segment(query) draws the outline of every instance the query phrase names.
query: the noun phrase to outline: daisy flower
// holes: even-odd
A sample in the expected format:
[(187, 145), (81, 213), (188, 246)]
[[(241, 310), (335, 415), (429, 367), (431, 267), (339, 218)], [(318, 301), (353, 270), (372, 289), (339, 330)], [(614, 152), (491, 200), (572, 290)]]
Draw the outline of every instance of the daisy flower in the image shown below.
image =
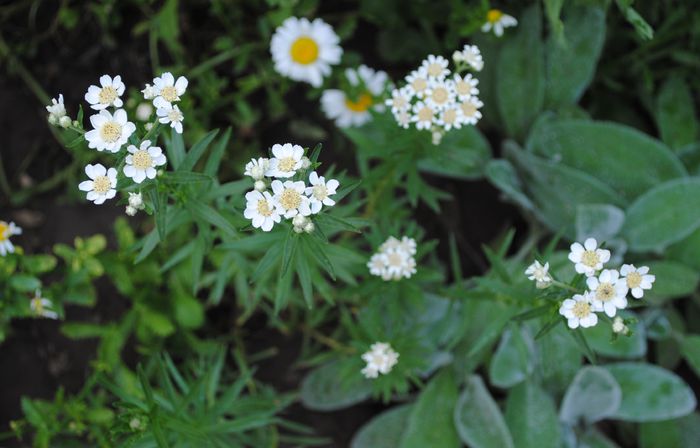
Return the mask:
[(314, 214), (318, 213), (321, 209), (322, 205), (331, 206), (335, 206), (335, 201), (329, 197), (335, 194), (340, 183), (335, 179), (325, 180), (324, 176), (319, 176), (314, 170), (309, 177), (310, 186), (306, 187), (305, 192), (309, 198), (311, 213)]
[(113, 78), (108, 75), (104, 75), (99, 78), (100, 86), (91, 85), (85, 95), (85, 100), (89, 103), (91, 108), (95, 110), (103, 110), (111, 106), (118, 108), (123, 107), (123, 102), (120, 97), (125, 92), (125, 86), (118, 74)]
[(41, 317), (52, 319), (58, 319), (58, 314), (50, 308), (53, 308), (53, 303), (49, 299), (43, 298), (40, 290), (36, 290), (35, 295), (30, 302), (30, 308), (35, 315)]
[(98, 205), (102, 204), (108, 199), (112, 199), (116, 195), (117, 177), (117, 171), (113, 168), (106, 169), (103, 165), (99, 164), (92, 165), (88, 164), (85, 168), (85, 172), (90, 179), (82, 182), (78, 186), (81, 191), (87, 192), (86, 198)]
[(280, 213), (286, 218), (292, 218), (298, 214), (305, 216), (311, 215), (310, 202), (308, 197), (304, 195), (306, 187), (303, 181), (287, 181), (283, 182), (275, 179), (271, 184), (271, 188), (274, 194), (274, 199)]
[(22, 235), (22, 229), (13, 222), (8, 222), (0, 220), (0, 256), (5, 256), (9, 253), (14, 253), (14, 246), (10, 240), (13, 235)]
[(458, 104), (461, 110), (461, 115), (464, 123), (470, 125), (474, 125), (482, 118), (482, 114), (479, 108), (483, 107), (483, 102), (476, 97), (470, 97), (470, 98)]
[(609, 261), (611, 255), (609, 250), (599, 249), (597, 241), (593, 238), (587, 238), (582, 246), (578, 241), (569, 246), (571, 251), (568, 256), (569, 260), (575, 264), (575, 269), (577, 273), (582, 273), (587, 276), (591, 276), (603, 268), (603, 264)]
[(115, 153), (119, 151), (136, 129), (135, 125), (128, 121), (126, 112), (122, 109), (118, 109), (112, 114), (106, 110), (102, 110), (97, 114), (90, 116), (90, 123), (94, 128), (84, 134), (90, 148), (94, 148), (100, 151), (106, 150)]
[(246, 164), (245, 168), (244, 175), (249, 176), (254, 180), (259, 181), (263, 179), (266, 176), (270, 166), (270, 160), (266, 158), (262, 158), (255, 159), (254, 157), (251, 161)]
[(405, 80), (407, 84), (404, 88), (406, 91), (405, 93), (410, 97), (415, 96), (422, 99), (425, 93), (429, 86), (427, 74), (426, 70), (421, 67), (417, 70), (415, 70), (406, 76)]
[(385, 267), (383, 278), (385, 280), (398, 280), (402, 278), (409, 278), (416, 273), (416, 263), (414, 258), (407, 252), (398, 248), (390, 249), (383, 252)]
[(493, 30), (494, 34), (499, 37), (502, 36), (505, 28), (516, 26), (518, 22), (513, 16), (508, 15), (497, 9), (492, 9), (487, 12), (486, 22), (482, 26), (481, 31), (487, 33)]
[(395, 115), (400, 112), (408, 110), (410, 106), (410, 102), (411, 96), (404, 87), (400, 89), (394, 89), (391, 93), (391, 98), (386, 100), (385, 101), (385, 105), (391, 107), (391, 112)]
[(429, 78), (440, 80), (444, 79), (451, 71), (447, 68), (449, 64), (447, 59), (441, 56), (437, 56), (430, 54), (422, 63), (421, 68), (428, 77)]
[(462, 126), (464, 120), (461, 108), (452, 106), (446, 108), (441, 111), (436, 121), (437, 125), (444, 129), (444, 131), (448, 131), (454, 128), (459, 130)]
[(345, 75), (352, 87), (361, 87), (363, 91), (353, 98), (349, 97), (344, 91), (336, 89), (329, 89), (324, 91), (321, 98), (322, 109), (328, 118), (334, 120), (337, 126), (342, 128), (359, 126), (371, 120), (370, 109), (380, 112), (384, 110), (384, 105), (376, 100), (383, 94), (388, 78), (387, 74), (382, 71), (376, 71), (362, 64), (357, 70), (347, 69)]
[(417, 129), (430, 129), (435, 121), (435, 110), (427, 104), (419, 100), (413, 107), (413, 111), (412, 122), (415, 122)]
[(245, 218), (252, 220), (252, 227), (259, 228), (266, 232), (271, 230), (275, 223), (279, 223), (281, 219), (279, 211), (273, 198), (268, 191), (261, 192), (257, 191), (252, 191), (247, 193), (245, 197), (247, 202), (244, 212)]
[(175, 129), (176, 133), (182, 134), (183, 130), (182, 121), (184, 121), (184, 116), (183, 114), (177, 105), (171, 106), (163, 105), (163, 107), (159, 107), (156, 112), (160, 123), (165, 124), (169, 123), (171, 128)]
[(472, 68), (477, 71), (482, 71), (484, 63), (483, 58), (478, 47), (474, 45), (465, 45), (462, 51), (455, 51), (453, 54), (453, 60), (456, 62), (465, 62)]
[(650, 290), (655, 280), (655, 275), (649, 274), (649, 268), (646, 266), (642, 266), (638, 268), (631, 264), (623, 264), (620, 269), (620, 273), (624, 282), (631, 292), (632, 296), (637, 299), (643, 298), (644, 290)]
[(132, 178), (135, 183), (142, 183), (146, 178), (150, 179), (154, 179), (157, 173), (156, 167), (166, 164), (166, 158), (160, 147), (152, 146), (150, 140), (145, 140), (140, 145), (138, 149), (134, 144), (127, 147), (128, 154), (125, 160), (126, 164), (123, 169), (124, 174), (128, 177)]
[(271, 41), (270, 49), (274, 63), (275, 70), (282, 75), (296, 81), (306, 82), (315, 87), (320, 87), (324, 77), (331, 73), (331, 66), (339, 63), (343, 52), (339, 44), (339, 39), (330, 25), (318, 18), (311, 22), (305, 18), (290, 17), (283, 22), (281, 26), (276, 29)]
[(428, 88), (425, 93), (425, 103), (435, 110), (441, 111), (448, 106), (454, 103), (455, 96), (454, 83), (450, 81), (431, 81)]
[(587, 292), (582, 295), (578, 294), (574, 295), (571, 299), (564, 300), (558, 312), (567, 319), (568, 326), (573, 329), (577, 328), (580, 326), (584, 328), (592, 327), (596, 325), (598, 321), (597, 315), (594, 312), (594, 307), (592, 301), (591, 294)]
[(188, 85), (188, 80), (183, 76), (181, 76), (176, 80), (170, 72), (165, 72), (159, 77), (153, 78), (153, 92), (150, 94), (156, 94), (153, 103), (156, 108), (168, 108), (172, 106), (174, 102), (180, 101), (180, 96), (184, 94)]
[(599, 311), (603, 311), (610, 317), (614, 317), (617, 309), (623, 309), (627, 307), (627, 301), (626, 296), (628, 289), (624, 279), (620, 280), (618, 271), (605, 269), (600, 274), (598, 277), (592, 276), (587, 278), (586, 282), (589, 289), (590, 289), (593, 306)]
[(539, 284), (548, 284), (552, 282), (552, 278), (548, 271), (549, 271), (549, 263), (547, 262), (543, 265), (538, 261), (536, 260), (526, 269), (525, 274), (529, 280), (535, 281)]
[(366, 352), (361, 356), (362, 360), (366, 362), (366, 366), (360, 371), (366, 378), (371, 379), (377, 378), (381, 374), (388, 374), (398, 362), (399, 354), (387, 343), (378, 342), (370, 345), (370, 350)]
[(474, 96), (479, 94), (479, 91), (477, 87), (479, 81), (470, 74), (465, 74), (464, 77), (460, 76), (459, 74), (455, 74), (453, 78), (454, 86), (454, 91), (457, 97), (458, 98), (463, 101), (471, 98)]
[(304, 150), (300, 145), (294, 145), (290, 143), (283, 144), (285, 145), (275, 144), (271, 149), (274, 158), (270, 159), (269, 173), (265, 175), (280, 178), (288, 178), (294, 176), (297, 170), (302, 169)]

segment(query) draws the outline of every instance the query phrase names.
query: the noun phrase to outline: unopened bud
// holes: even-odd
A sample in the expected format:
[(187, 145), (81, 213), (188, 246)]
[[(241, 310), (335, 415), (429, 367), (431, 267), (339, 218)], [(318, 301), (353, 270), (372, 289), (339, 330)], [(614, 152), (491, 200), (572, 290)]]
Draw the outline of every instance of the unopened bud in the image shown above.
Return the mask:
[(259, 180), (254, 183), (254, 187), (256, 191), (262, 192), (266, 190), (267, 186), (265, 182), (261, 180)]
[(311, 166), (311, 162), (309, 158), (305, 156), (303, 156), (301, 160), (301, 165), (302, 169), (307, 169)]
[(67, 116), (64, 116), (59, 119), (58, 123), (61, 127), (66, 128), (70, 127), (72, 123), (71, 119)]
[(303, 227), (304, 232), (309, 233), (311, 233), (315, 230), (315, 226), (312, 221), (311, 223), (309, 220), (309, 222), (305, 224), (304, 229)]
[(125, 213), (129, 216), (135, 216), (138, 210), (136, 208), (129, 205), (130, 206), (126, 206)]

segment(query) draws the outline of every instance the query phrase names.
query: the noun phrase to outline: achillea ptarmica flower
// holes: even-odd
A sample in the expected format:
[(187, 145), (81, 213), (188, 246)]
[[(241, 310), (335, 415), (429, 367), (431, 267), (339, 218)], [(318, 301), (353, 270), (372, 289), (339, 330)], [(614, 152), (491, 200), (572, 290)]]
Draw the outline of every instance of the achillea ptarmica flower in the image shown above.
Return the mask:
[(320, 87), (324, 77), (331, 73), (331, 65), (339, 64), (343, 51), (339, 45), (339, 39), (330, 25), (317, 18), (311, 22), (305, 18), (290, 17), (279, 26), (272, 37), (270, 49), (274, 63), (275, 70), (282, 75), (296, 81), (306, 82), (315, 87)]
[(128, 154), (125, 160), (126, 164), (123, 169), (124, 174), (128, 177), (132, 178), (135, 183), (142, 183), (146, 178), (151, 179), (155, 179), (157, 172), (156, 167), (166, 164), (166, 158), (160, 147), (152, 146), (150, 140), (144, 140), (138, 148), (132, 144), (127, 147)]
[(53, 125), (59, 125), (61, 119), (66, 116), (66, 112), (63, 95), (59, 93), (58, 99), (52, 99), (52, 104), (46, 106), (46, 109), (49, 114), (48, 119), (49, 123)]
[(457, 63), (463, 62), (467, 63), (470, 67), (476, 71), (482, 71), (484, 63), (483, 58), (478, 47), (474, 45), (465, 45), (462, 51), (455, 51), (453, 54), (453, 60)]
[(266, 175), (270, 167), (270, 163), (269, 159), (260, 157), (262, 158), (252, 159), (246, 164), (245, 168), (244, 175), (249, 176), (255, 181), (259, 181), (263, 179)]
[(84, 134), (90, 148), (94, 148), (100, 151), (106, 150), (114, 153), (118, 152), (136, 130), (135, 125), (128, 121), (126, 112), (122, 109), (118, 109), (113, 114), (106, 110), (102, 110), (97, 114), (91, 116), (90, 119), (93, 129)]
[(106, 169), (103, 165), (99, 164), (92, 165), (88, 164), (85, 168), (85, 172), (90, 179), (79, 184), (79, 190), (87, 192), (86, 198), (98, 205), (102, 204), (108, 199), (112, 199), (116, 195), (117, 177), (117, 171), (113, 168)]
[(53, 304), (49, 299), (43, 298), (40, 290), (36, 290), (35, 295), (30, 302), (30, 308), (36, 316), (41, 317), (52, 319), (58, 319), (58, 314), (52, 310)]
[(409, 278), (416, 273), (416, 262), (414, 258), (416, 251), (416, 244), (415, 240), (404, 236), (401, 240), (391, 237), (380, 246), (379, 251), (372, 256), (367, 265), (371, 274), (380, 277), (385, 281), (396, 280), (403, 278)]
[(642, 266), (638, 268), (631, 264), (623, 264), (620, 270), (620, 275), (634, 298), (638, 299), (642, 298), (644, 294), (644, 290), (648, 290), (652, 288), (652, 285), (655, 281), (655, 275), (649, 274), (649, 268), (646, 266)]
[(329, 196), (336, 194), (339, 183), (336, 179), (325, 180), (325, 177), (318, 175), (314, 170), (309, 176), (310, 186), (306, 187), (305, 192), (309, 199), (311, 212), (313, 214), (319, 213), (323, 205), (330, 207), (335, 205), (335, 201)]
[(159, 122), (163, 124), (169, 124), (177, 133), (182, 134), (183, 128), (182, 121), (184, 121), (184, 115), (181, 111), (177, 105), (171, 106), (164, 104), (163, 106), (158, 108), (156, 112), (159, 118)]
[(153, 91), (148, 93), (156, 96), (153, 100), (153, 105), (157, 108), (168, 108), (173, 106), (173, 103), (180, 101), (180, 96), (184, 94), (188, 85), (188, 80), (183, 76), (181, 76), (176, 80), (170, 72), (165, 72), (159, 77), (153, 78)]
[(587, 238), (582, 246), (579, 242), (573, 243), (570, 247), (570, 252), (568, 256), (569, 260), (575, 264), (575, 269), (577, 273), (582, 273), (590, 277), (603, 268), (603, 265), (610, 260), (610, 251), (598, 248), (598, 242), (593, 238)]
[(286, 181), (274, 180), (271, 184), (271, 188), (274, 194), (274, 200), (280, 213), (286, 218), (292, 218), (298, 214), (308, 217), (311, 213), (309, 197), (305, 196), (306, 184), (302, 181)]
[(487, 33), (493, 30), (494, 34), (499, 37), (503, 35), (505, 28), (516, 26), (518, 22), (513, 16), (508, 15), (497, 9), (492, 9), (487, 12), (486, 21), (481, 27), (481, 31)]
[(586, 328), (594, 326), (598, 323), (598, 318), (594, 311), (595, 310), (591, 293), (587, 292), (583, 294), (575, 294), (572, 298), (564, 300), (558, 312), (567, 319), (568, 326), (573, 329), (580, 327)]
[(396, 114), (400, 112), (407, 111), (410, 105), (410, 95), (405, 87), (400, 89), (394, 89), (391, 94), (391, 98), (385, 100), (385, 105), (390, 107), (393, 114)]
[(281, 219), (280, 211), (276, 205), (275, 201), (269, 192), (252, 191), (247, 193), (245, 197), (247, 202), (244, 214), (245, 218), (252, 220), (253, 227), (260, 228), (266, 232), (270, 231), (273, 227), (275, 223), (279, 223)]
[(10, 240), (13, 235), (21, 235), (23, 230), (12, 221), (8, 222), (0, 220), (0, 256), (5, 256), (9, 253), (14, 253), (14, 246)]
[(376, 71), (362, 64), (358, 69), (347, 69), (345, 73), (346, 78), (356, 92), (353, 96), (339, 89), (330, 89), (323, 92), (321, 99), (321, 106), (327, 117), (335, 121), (336, 125), (342, 128), (360, 126), (371, 120), (370, 109), (379, 112), (384, 111), (384, 104), (379, 100), (388, 82), (388, 75), (382, 71)]
[(623, 309), (627, 307), (627, 301), (626, 296), (628, 289), (625, 280), (619, 278), (619, 272), (615, 270), (604, 269), (598, 277), (592, 276), (587, 278), (586, 282), (591, 294), (594, 306), (596, 310), (603, 311), (610, 317), (614, 317), (617, 309)]
[(265, 174), (277, 178), (287, 178), (292, 177), (296, 174), (297, 170), (301, 169), (303, 164), (304, 149), (298, 145), (287, 143), (283, 145), (277, 144), (273, 145), (271, 150), (274, 157), (270, 159), (269, 172)]
[(398, 363), (399, 354), (393, 350), (389, 343), (377, 342), (370, 346), (370, 350), (366, 352), (362, 355), (362, 360), (366, 362), (366, 366), (360, 371), (367, 379), (375, 379), (381, 374), (385, 375), (391, 372), (392, 368)]
[(549, 273), (549, 264), (547, 261), (543, 266), (539, 261), (535, 260), (525, 271), (525, 275), (528, 276), (528, 279), (536, 282), (536, 286), (541, 289), (545, 288), (550, 285), (553, 279)]
[(424, 71), (429, 79), (443, 80), (451, 71), (447, 68), (449, 64), (448, 60), (441, 56), (437, 56), (430, 54), (422, 63), (420, 69)]
[(91, 85), (85, 95), (85, 100), (89, 103), (91, 108), (95, 110), (103, 110), (109, 107), (121, 108), (123, 104), (121, 97), (125, 90), (125, 86), (118, 74), (113, 78), (108, 75), (104, 75), (99, 78), (100, 86)]
[(145, 208), (145, 206), (143, 202), (142, 194), (140, 193), (141, 192), (137, 193), (130, 192), (129, 195), (128, 201), (129, 205), (130, 206), (138, 210), (141, 210)]
[(613, 321), (612, 326), (612, 331), (617, 334), (628, 335), (629, 333), (629, 328), (625, 325), (624, 321), (620, 316), (616, 316)]

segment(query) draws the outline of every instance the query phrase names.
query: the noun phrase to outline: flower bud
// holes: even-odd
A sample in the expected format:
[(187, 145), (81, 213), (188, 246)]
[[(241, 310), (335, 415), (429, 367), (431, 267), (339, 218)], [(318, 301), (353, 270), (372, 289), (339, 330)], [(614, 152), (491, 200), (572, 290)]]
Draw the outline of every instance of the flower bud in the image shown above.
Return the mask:
[(64, 116), (59, 119), (58, 123), (61, 127), (66, 128), (70, 127), (72, 123), (71, 119), (67, 116)]
[(143, 200), (141, 193), (129, 193), (129, 206), (132, 207), (137, 210), (141, 209), (144, 207)]
[(312, 233), (315, 229), (315, 224), (314, 226), (313, 222), (309, 221), (309, 222), (305, 224), (304, 229), (303, 227), (304, 232), (308, 233)]
[(126, 205), (125, 213), (129, 216), (134, 216), (137, 212), (138, 210), (130, 205), (128, 205), (127, 207)]
[(307, 169), (311, 166), (311, 162), (309, 158), (305, 156), (303, 156), (301, 160), (301, 165), (302, 169)]
[(254, 187), (256, 191), (262, 192), (266, 190), (267, 186), (265, 182), (261, 180), (257, 180), (254, 184)]

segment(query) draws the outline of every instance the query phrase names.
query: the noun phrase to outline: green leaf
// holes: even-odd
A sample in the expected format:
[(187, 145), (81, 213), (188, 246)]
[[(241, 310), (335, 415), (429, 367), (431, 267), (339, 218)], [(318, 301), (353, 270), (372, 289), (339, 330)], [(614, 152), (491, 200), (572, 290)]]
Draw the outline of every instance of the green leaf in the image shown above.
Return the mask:
[(576, 209), (576, 240), (583, 241), (587, 238), (591, 237), (595, 238), (599, 241), (609, 241), (618, 234), (624, 223), (625, 217), (625, 213), (619, 208), (609, 204), (580, 204)]
[(413, 407), (412, 403), (395, 407), (381, 413), (365, 424), (356, 432), (350, 444), (350, 448), (394, 448), (399, 447), (400, 442), (407, 425)]
[(632, 24), (635, 30), (640, 37), (645, 40), (651, 40), (654, 35), (654, 30), (635, 9), (630, 6), (632, 2), (631, 0), (615, 0), (618, 7), (627, 21)]
[(182, 135), (178, 133), (173, 129), (171, 131), (171, 136), (170, 140), (166, 142), (166, 146), (167, 158), (171, 166), (176, 170), (177, 170), (185, 157), (185, 150), (184, 141)]
[(266, 253), (260, 260), (256, 268), (251, 277), (251, 282), (255, 282), (261, 278), (264, 275), (269, 273), (272, 266), (280, 260), (283, 254), (279, 251), (279, 247), (274, 246), (270, 246)]
[(473, 375), (467, 378), (465, 389), (461, 394), (456, 405), (454, 415), (454, 422), (462, 442), (473, 448), (514, 448), (514, 443), (499, 407), (493, 399), (479, 376)]
[(161, 181), (167, 184), (175, 185), (176, 184), (193, 184), (211, 182), (214, 180), (210, 175), (202, 173), (191, 172), (181, 171), (175, 171), (173, 172), (167, 172), (163, 174), (160, 178)]
[(699, 128), (692, 92), (681, 76), (671, 76), (663, 83), (656, 100), (656, 119), (662, 140), (674, 150), (678, 150), (698, 140)]
[[(580, 170), (604, 183), (625, 199), (634, 199), (659, 183), (686, 175), (685, 168), (671, 150), (660, 142), (632, 128), (612, 123), (583, 120), (562, 119), (562, 120), (541, 120), (528, 138), (526, 149), (549, 159), (556, 163)], [(610, 202), (616, 206), (620, 203)]]
[(46, 254), (40, 254), (38, 255), (24, 255), (21, 259), (22, 265), (32, 274), (40, 274), (52, 271), (56, 267), (57, 261), (54, 256)]
[(429, 153), (428, 157), (418, 161), (418, 168), (422, 171), (441, 176), (457, 179), (470, 180), (481, 176), (486, 162), (490, 159), (491, 151), (488, 142), (475, 126), (467, 126), (460, 129), (451, 131), (446, 134), (439, 145), (428, 149)]
[(454, 412), (458, 391), (452, 370), (446, 369), (432, 379), (420, 395), (414, 406), (407, 423), (400, 446), (402, 448), (414, 448), (435, 447), (448, 448), (461, 446), (455, 427), (451, 418)]
[(627, 363), (610, 364), (605, 367), (615, 378), (622, 390), (622, 401), (619, 408), (612, 417), (622, 420), (636, 422), (644, 422), (665, 420), (685, 416), (694, 410), (697, 402), (693, 391), (680, 377), (669, 371), (651, 364), (627, 362)]
[(644, 300), (654, 304), (661, 304), (667, 300), (689, 296), (696, 290), (700, 281), (700, 275), (696, 270), (681, 263), (670, 261), (650, 261), (648, 262), (640, 263), (639, 266), (647, 265), (650, 269), (650, 274), (655, 275), (656, 279), (651, 290), (645, 291)]
[(508, 135), (517, 138), (523, 138), (534, 119), (543, 107), (545, 87), (543, 44), (540, 37), (542, 32), (540, 8), (534, 5), (525, 11), (518, 25), (517, 33), (511, 34), (499, 53), (498, 70), (496, 75), (497, 103)]
[(194, 217), (207, 222), (227, 233), (230, 236), (236, 236), (237, 231), (233, 225), (227, 219), (211, 206), (195, 200), (191, 200), (186, 203), (187, 209), (192, 213)]
[(561, 421), (574, 425), (583, 420), (589, 424), (611, 416), (618, 410), (622, 399), (622, 391), (612, 374), (603, 368), (594, 366), (584, 366), (577, 374), (565, 394), (561, 404), (559, 413)]
[(201, 157), (213, 139), (215, 138), (219, 131), (217, 130), (213, 130), (208, 133), (200, 140), (195, 144), (192, 147), (186, 155), (184, 159), (177, 169), (179, 171), (187, 172), (192, 170)]
[(700, 335), (688, 335), (683, 338), (681, 346), (682, 355), (698, 377), (700, 377)]
[(605, 13), (601, 8), (590, 6), (573, 6), (565, 9), (564, 28), (564, 39), (558, 39), (554, 32), (548, 39), (545, 46), (546, 77), (545, 103), (548, 108), (556, 108), (576, 103), (592, 80), (605, 40)]
[(204, 309), (201, 303), (196, 299), (187, 295), (178, 294), (174, 296), (173, 304), (175, 313), (175, 319), (179, 325), (185, 328), (192, 329), (199, 328), (204, 322), (205, 318), (204, 313)]
[(535, 211), (535, 206), (525, 193), (519, 179), (514, 167), (508, 160), (502, 159), (495, 159), (488, 162), (485, 169), (485, 176), (491, 183), (501, 190), (507, 198), (524, 209), (530, 211)]
[(25, 274), (13, 274), (9, 280), (9, 286), (13, 289), (19, 292), (29, 292), (34, 293), (36, 290), (41, 288), (41, 281), (37, 278), (33, 276)]
[(646, 251), (660, 251), (669, 245), (686, 237), (700, 227), (700, 207), (691, 206), (690, 200), (700, 197), (700, 178), (688, 178), (670, 181), (657, 186), (638, 198), (627, 210), (627, 217), (622, 233), (629, 245), (630, 250), (641, 252)]
[[(570, 383), (579, 369), (582, 362), (582, 356), (578, 350), (577, 345), (568, 334), (568, 329), (564, 325), (560, 325), (542, 337), (536, 340), (536, 353), (539, 359), (537, 365), (538, 375), (542, 380), (543, 387), (553, 394), (560, 395)], [(554, 316), (557, 320), (561, 321), (560, 316)]]
[(365, 400), (371, 395), (372, 384), (362, 376), (359, 371), (352, 369), (349, 375), (347, 368), (339, 361), (334, 361), (313, 370), (303, 379), (300, 392), (302, 404), (309, 409), (319, 411), (333, 411), (348, 407)]
[(61, 327), (61, 332), (68, 337), (72, 339), (78, 339), (95, 338), (100, 337), (107, 331), (108, 327), (98, 324), (75, 322), (71, 322), (69, 323), (64, 323)]
[(208, 158), (204, 168), (203, 173), (211, 176), (215, 176), (218, 171), (221, 160), (225, 153), (231, 133), (231, 128), (227, 128), (223, 135), (215, 145), (210, 154)]
[(291, 263), (294, 258), (296, 251), (297, 246), (300, 238), (299, 235), (293, 232), (288, 232), (285, 241), (283, 252), (282, 262), (280, 272), (280, 277), (283, 277), (287, 272)]
[(527, 340), (523, 334), (521, 329), (516, 326), (512, 326), (503, 333), (500, 343), (493, 357), (489, 366), (489, 378), (492, 385), (502, 388), (507, 388), (512, 387), (525, 380), (534, 369), (532, 346), (533, 340)]
[(528, 380), (512, 389), (508, 395), (505, 418), (514, 442), (514, 446), (521, 448), (558, 448), (560, 439), (559, 426), (555, 406), (548, 394), (532, 381)]
[(668, 247), (668, 249), (665, 254), (669, 258), (684, 263), (684, 264), (693, 268), (698, 271), (700, 271), (700, 259), (697, 255), (700, 251), (700, 228), (699, 228), (693, 232), (693, 233), (676, 243)]
[(700, 446), (700, 415), (696, 412), (682, 418), (664, 421), (643, 423), (639, 425), (639, 444), (640, 448), (683, 448), (696, 447)]
[(309, 264), (309, 258), (308, 251), (305, 244), (299, 246), (300, 254), (296, 258), (296, 270), (302, 290), (303, 295), (306, 305), (310, 310), (313, 306), (313, 288)]

